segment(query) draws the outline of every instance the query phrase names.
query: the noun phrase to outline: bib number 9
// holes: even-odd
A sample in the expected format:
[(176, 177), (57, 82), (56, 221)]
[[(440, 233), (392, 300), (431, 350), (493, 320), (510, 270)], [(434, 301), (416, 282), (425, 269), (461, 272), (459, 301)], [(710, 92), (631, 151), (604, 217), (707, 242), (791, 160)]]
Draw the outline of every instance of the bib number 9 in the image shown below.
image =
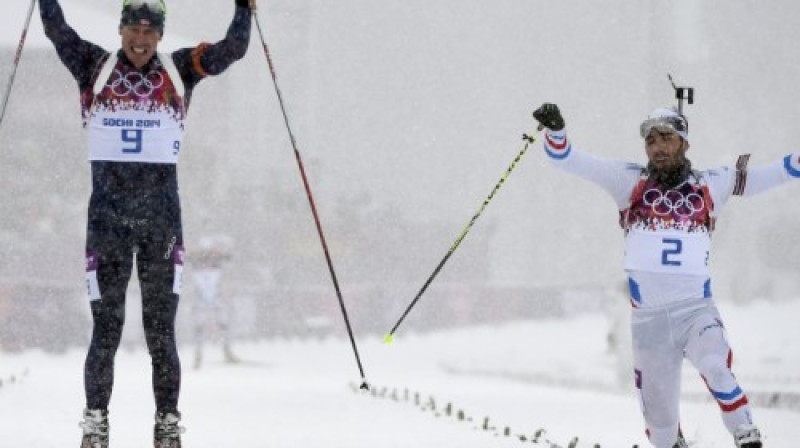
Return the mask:
[(143, 149), (143, 131), (140, 129), (121, 129), (121, 141), (125, 144), (122, 149), (123, 153), (141, 153)]

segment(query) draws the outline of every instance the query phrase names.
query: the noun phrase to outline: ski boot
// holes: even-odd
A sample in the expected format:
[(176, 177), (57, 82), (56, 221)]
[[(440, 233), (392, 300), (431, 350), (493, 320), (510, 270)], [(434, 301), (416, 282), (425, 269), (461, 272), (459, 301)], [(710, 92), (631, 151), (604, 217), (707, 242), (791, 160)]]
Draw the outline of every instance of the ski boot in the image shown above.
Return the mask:
[(154, 448), (181, 448), (180, 434), (185, 432), (185, 428), (178, 425), (181, 416), (178, 411), (173, 412), (157, 412), (155, 418), (156, 422), (154, 426)]
[(743, 424), (737, 428), (734, 434), (734, 438), (737, 448), (762, 448), (761, 435), (757, 427), (751, 424)]
[(83, 416), (84, 420), (79, 425), (83, 430), (83, 436), (80, 448), (108, 448), (108, 436), (109, 432), (108, 411), (98, 409), (92, 410), (88, 409), (84, 409)]

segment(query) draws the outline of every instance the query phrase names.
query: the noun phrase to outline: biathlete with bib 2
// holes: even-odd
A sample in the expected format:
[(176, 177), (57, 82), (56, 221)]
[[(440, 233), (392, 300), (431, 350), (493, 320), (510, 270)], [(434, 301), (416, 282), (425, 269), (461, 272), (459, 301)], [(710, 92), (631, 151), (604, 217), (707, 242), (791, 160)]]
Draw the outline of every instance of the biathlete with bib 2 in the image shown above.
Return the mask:
[(563, 118), (556, 104), (545, 103), (532, 114), (546, 128), (544, 146), (547, 156), (557, 167), (595, 183), (612, 197), (618, 208), (625, 237), (625, 262), (632, 308), (632, 333), (635, 385), (639, 393), (648, 438), (655, 448), (682, 448), (688, 446), (680, 432), (679, 413), (681, 369), (684, 358), (688, 359), (699, 372), (720, 408), (723, 421), (738, 448), (762, 448), (761, 436), (753, 421), (748, 400), (731, 371), (732, 354), (720, 314), (712, 298), (709, 265), (712, 235), (718, 215), (731, 197), (754, 195), (793, 180), (800, 180), (800, 154), (792, 154), (770, 164), (747, 168), (748, 155), (741, 156), (735, 166), (701, 171), (695, 170), (686, 156), (689, 146), (687, 118), (672, 108), (657, 108), (640, 126), (648, 161), (647, 165), (604, 159), (581, 152), (568, 139)]

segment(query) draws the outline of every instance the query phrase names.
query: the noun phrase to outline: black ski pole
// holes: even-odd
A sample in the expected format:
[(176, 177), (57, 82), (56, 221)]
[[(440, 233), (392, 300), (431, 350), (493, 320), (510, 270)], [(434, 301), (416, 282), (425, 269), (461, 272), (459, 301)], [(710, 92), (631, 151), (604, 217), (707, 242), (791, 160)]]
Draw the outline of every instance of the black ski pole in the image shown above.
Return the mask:
[(0, 111), (0, 126), (2, 125), (13, 84), (21, 57), (25, 41), (30, 24), (36, 0), (31, 0), (27, 16), (17, 48), (12, 70), (9, 79)]
[(364, 371), (359, 354), (346, 308), (342, 296), (322, 227), (310, 186), (289, 120), (277, 79), (276, 72), (259, 19), (256, 8), (252, 7), (252, 12), (260, 37), (284, 120), (290, 139), (312, 213), (330, 274), (346, 327), (362, 380), (360, 389), (369, 390), (369, 386), (365, 378)]
[(539, 125), (536, 132), (533, 136), (526, 134), (522, 136), (525, 141), (525, 145), (512, 162), (499, 181), (474, 215), (462, 231), (443, 258), (436, 267), (412, 301), (390, 331), (384, 338), (384, 343), (388, 344), (392, 344), (394, 334), (411, 310), (416, 304), (451, 256), (459, 246), (480, 216), (505, 182), (518, 163), (528, 150), (529, 146), (535, 142), (538, 132), (542, 130), (543, 126)]

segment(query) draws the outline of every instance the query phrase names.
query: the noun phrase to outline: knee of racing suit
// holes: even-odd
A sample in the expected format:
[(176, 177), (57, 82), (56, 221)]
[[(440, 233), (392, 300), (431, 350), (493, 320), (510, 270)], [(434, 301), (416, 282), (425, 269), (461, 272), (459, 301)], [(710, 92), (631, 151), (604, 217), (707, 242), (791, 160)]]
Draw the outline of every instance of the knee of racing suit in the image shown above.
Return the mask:
[(728, 358), (716, 355), (708, 355), (698, 360), (696, 367), (710, 388), (716, 390), (728, 390), (736, 387), (736, 381), (730, 369), (729, 365)]

